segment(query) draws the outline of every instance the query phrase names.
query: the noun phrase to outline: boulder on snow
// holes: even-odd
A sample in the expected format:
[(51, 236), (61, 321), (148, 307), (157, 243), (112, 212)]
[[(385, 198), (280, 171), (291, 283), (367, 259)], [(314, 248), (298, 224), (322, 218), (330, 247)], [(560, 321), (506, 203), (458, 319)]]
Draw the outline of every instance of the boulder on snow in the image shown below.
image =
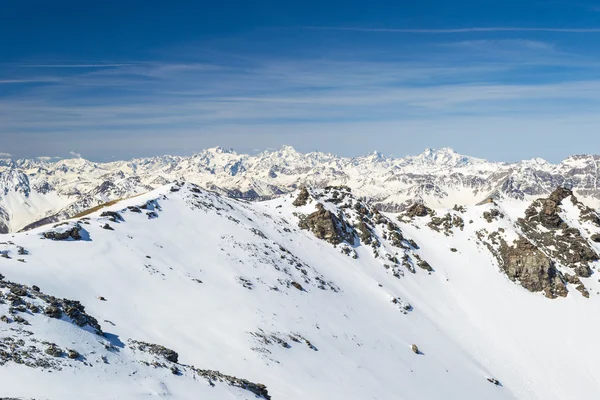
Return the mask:
[(495, 384), (493, 385), (499, 386), (500, 384), (500, 383), (497, 379), (489, 377), (487, 378), (486, 378), (489, 382)]
[(110, 221), (115, 222), (122, 221), (123, 219), (121, 215), (117, 212), (113, 211), (105, 211), (100, 214), (101, 217), (108, 217)]
[(55, 230), (48, 231), (42, 233), (43, 238), (59, 241), (68, 240), (81, 240), (82, 238), (81, 233), (83, 229), (77, 222), (76, 224), (64, 226), (55, 226)]
[(420, 354), (420, 351), (417, 345), (416, 344), (412, 344), (411, 346), (411, 350), (416, 354)]

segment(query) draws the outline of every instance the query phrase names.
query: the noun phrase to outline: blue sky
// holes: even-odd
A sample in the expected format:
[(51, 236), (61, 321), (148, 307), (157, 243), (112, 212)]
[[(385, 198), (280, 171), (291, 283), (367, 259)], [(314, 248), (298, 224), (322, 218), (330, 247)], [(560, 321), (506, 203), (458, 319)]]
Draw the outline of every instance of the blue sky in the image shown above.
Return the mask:
[(376, 150), (395, 156), (418, 153), (425, 147), (451, 147), (464, 154), (508, 161), (539, 156), (554, 162), (574, 153), (600, 153), (600, 3), (556, 1), (350, 1), (222, 1), (217, 4), (203, 1), (109, 1), (99, 2), (3, 0), (0, 16), (0, 151), (16, 158), (42, 156), (69, 157), (71, 152), (96, 161), (166, 154), (189, 154), (218, 145), (247, 153), (291, 144), (301, 151), (327, 151), (350, 157)]

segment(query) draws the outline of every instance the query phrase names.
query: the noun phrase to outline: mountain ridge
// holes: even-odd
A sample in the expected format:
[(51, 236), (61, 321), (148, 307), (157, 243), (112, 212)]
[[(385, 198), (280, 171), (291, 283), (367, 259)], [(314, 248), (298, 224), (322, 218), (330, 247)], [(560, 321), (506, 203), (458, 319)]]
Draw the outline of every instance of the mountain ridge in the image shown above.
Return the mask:
[(172, 181), (185, 180), (229, 196), (254, 200), (271, 198), (293, 190), (305, 184), (311, 186), (346, 185), (352, 187), (356, 194), (372, 202), (385, 211), (400, 211), (417, 200), (433, 208), (476, 204), (493, 195), (529, 201), (537, 196), (549, 194), (558, 186), (571, 186), (581, 201), (595, 208), (600, 207), (600, 193), (598, 165), (600, 155), (580, 155), (568, 157), (559, 164), (551, 164), (539, 158), (513, 163), (492, 162), (459, 154), (449, 148), (437, 150), (427, 149), (419, 155), (400, 158), (386, 157), (377, 152), (353, 158), (339, 157), (329, 153), (314, 152), (303, 154), (288, 145), (278, 150), (249, 155), (218, 147), (205, 150), (191, 156), (165, 156), (99, 163), (77, 158), (56, 161), (40, 160), (6, 160), (0, 164), (0, 232), (18, 231), (43, 219), (55, 221), (69, 217), (101, 203), (144, 193)]

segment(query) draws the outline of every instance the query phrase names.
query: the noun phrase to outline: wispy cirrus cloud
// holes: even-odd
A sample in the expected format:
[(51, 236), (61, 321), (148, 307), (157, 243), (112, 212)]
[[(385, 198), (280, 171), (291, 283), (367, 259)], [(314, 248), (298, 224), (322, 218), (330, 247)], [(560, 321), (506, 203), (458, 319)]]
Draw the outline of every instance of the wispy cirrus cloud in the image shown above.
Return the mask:
[(358, 27), (345, 27), (323, 26), (307, 26), (303, 29), (318, 30), (341, 31), (368, 32), (408, 33), (425, 34), (441, 34), (464, 33), (507, 32), (544, 32), (567, 33), (600, 33), (600, 28), (593, 27), (589, 28), (571, 28), (549, 27), (475, 27), (453, 28), (380, 28)]
[[(537, 121), (534, 127), (564, 129), (568, 121), (585, 127), (600, 106), (600, 59), (584, 54), (570, 54), (558, 45), (540, 40), (510, 39), (432, 41), (423, 46), (423, 52), (407, 57), (372, 59), (354, 57), (308, 57), (301, 59), (270, 57), (225, 63), (208, 60), (183, 62), (166, 60), (116, 65), (109, 68), (56, 68), (56, 83), (16, 86), (0, 97), (0, 135), (21, 148), (52, 138), (54, 147), (40, 149), (38, 153), (65, 154), (67, 149), (76, 148), (93, 158), (98, 151), (108, 152), (135, 147), (138, 151), (171, 152), (178, 148), (191, 149), (190, 143), (256, 148), (259, 136), (269, 148), (278, 133), (283, 143), (292, 143), (298, 135), (327, 136), (339, 140), (346, 132), (351, 140), (358, 140), (360, 131), (372, 132), (371, 140), (398, 132), (444, 131), (450, 124), (454, 132), (463, 127), (466, 135), (486, 127), (485, 120), (503, 121), (497, 124), (514, 129), (519, 120), (525, 127), (529, 121)], [(0, 71), (0, 79), (33, 81), (42, 69), (31, 68)], [(555, 125), (545, 122), (549, 115), (564, 122)]]

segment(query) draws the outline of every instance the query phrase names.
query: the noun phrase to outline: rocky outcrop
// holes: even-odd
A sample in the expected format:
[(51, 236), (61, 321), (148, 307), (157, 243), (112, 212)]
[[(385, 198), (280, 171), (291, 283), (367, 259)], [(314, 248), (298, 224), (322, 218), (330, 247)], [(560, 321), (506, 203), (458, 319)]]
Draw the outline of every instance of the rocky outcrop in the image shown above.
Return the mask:
[(432, 216), (431, 220), (428, 224), (429, 228), (437, 232), (441, 232), (443, 231), (445, 235), (450, 236), (453, 232), (453, 228), (457, 228), (462, 231), (464, 228), (464, 220), (458, 215), (448, 213), (441, 217)]
[(432, 215), (434, 214), (433, 210), (432, 210), (423, 204), (421, 203), (415, 203), (409, 207), (404, 214), (405, 215), (410, 218), (420, 217), (424, 217), (428, 215)]
[(129, 340), (130, 346), (138, 350), (152, 354), (161, 357), (170, 362), (177, 363), (179, 357), (178, 353), (161, 345), (139, 341), (133, 340)]
[(535, 200), (525, 213), (525, 218), (520, 218), (517, 223), (526, 238), (563, 266), (570, 268), (580, 277), (589, 277), (592, 273), (590, 264), (600, 259), (599, 255), (593, 250), (588, 242), (577, 229), (565, 222), (560, 215), (562, 202), (568, 200), (577, 206), (579, 202), (569, 189), (558, 187), (548, 198)]
[(299, 223), (299, 228), (309, 230), (318, 238), (335, 245), (345, 242), (352, 244), (354, 243), (354, 231), (346, 223), (343, 218), (339, 218), (329, 210), (325, 209), (321, 203), (317, 203), (317, 211), (316, 211), (303, 218)]
[(296, 207), (298, 207), (306, 205), (309, 198), (310, 198), (310, 194), (305, 186), (303, 186), (300, 190), (300, 191), (297, 197), (292, 204)]
[(59, 241), (66, 240), (81, 240), (82, 238), (81, 232), (83, 229), (80, 224), (75, 224), (70, 227), (71, 228), (55, 229), (61, 227), (60, 225), (54, 226), (55, 230), (47, 231), (42, 233), (42, 236), (47, 239), (55, 240)]
[(506, 274), (510, 279), (519, 283), (525, 288), (532, 292), (544, 292), (545, 296), (549, 298), (564, 297), (567, 295), (567, 288), (561, 279), (560, 274), (557, 270), (553, 261), (549, 258), (533, 244), (521, 236), (513, 245), (509, 245), (502, 240), (498, 256), (501, 267)]

